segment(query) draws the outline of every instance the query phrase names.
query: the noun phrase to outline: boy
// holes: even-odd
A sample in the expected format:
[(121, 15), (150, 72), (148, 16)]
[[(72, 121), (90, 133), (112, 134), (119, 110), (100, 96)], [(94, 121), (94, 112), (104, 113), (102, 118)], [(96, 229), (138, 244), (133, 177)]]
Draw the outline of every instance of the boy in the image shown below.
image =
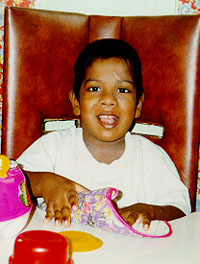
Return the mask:
[(45, 222), (49, 222), (54, 217), (58, 226), (62, 223), (69, 227), (70, 223), (71, 208), (76, 210), (78, 206), (77, 199), (77, 192), (89, 189), (95, 189), (112, 186), (122, 191), (123, 197), (117, 202), (120, 214), (131, 226), (137, 221), (143, 224), (144, 229), (148, 229), (152, 220), (171, 220), (181, 217), (190, 212), (190, 205), (188, 191), (181, 181), (174, 165), (165, 152), (159, 147), (141, 136), (131, 135), (129, 131), (136, 118), (140, 117), (144, 97), (142, 83), (141, 63), (137, 53), (130, 45), (120, 40), (112, 39), (105, 39), (89, 44), (81, 53), (75, 65), (75, 74), (74, 89), (69, 94), (75, 116), (80, 116), (82, 129), (73, 128), (65, 131), (49, 133), (38, 140), (27, 150), (23, 154), (18, 160), (24, 167), (30, 180), (32, 190), (34, 197), (43, 197), (48, 206)]

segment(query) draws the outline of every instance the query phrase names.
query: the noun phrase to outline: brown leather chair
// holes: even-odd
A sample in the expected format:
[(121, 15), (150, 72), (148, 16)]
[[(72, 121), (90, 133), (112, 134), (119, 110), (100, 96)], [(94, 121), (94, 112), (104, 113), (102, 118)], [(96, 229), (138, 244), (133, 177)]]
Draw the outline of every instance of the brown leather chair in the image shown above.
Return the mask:
[(143, 66), (143, 81), (145, 93), (145, 101), (140, 122), (165, 126), (164, 138), (151, 138), (168, 152), (175, 164), (183, 181), (189, 187), (193, 211), (195, 206), (198, 152), (199, 98), (200, 73), (199, 45), (200, 16), (121, 17), (99, 16), (90, 16), (79, 14), (17, 8), (7, 8), (5, 16), (5, 63), (3, 97), (3, 134), (2, 151), (10, 158), (16, 159), (29, 145), (42, 135), (43, 119), (66, 118), (73, 119), (74, 117), (68, 97), (68, 93), (73, 84), (73, 65), (79, 53), (88, 42), (103, 38), (119, 38), (128, 42), (136, 48), (141, 58)]

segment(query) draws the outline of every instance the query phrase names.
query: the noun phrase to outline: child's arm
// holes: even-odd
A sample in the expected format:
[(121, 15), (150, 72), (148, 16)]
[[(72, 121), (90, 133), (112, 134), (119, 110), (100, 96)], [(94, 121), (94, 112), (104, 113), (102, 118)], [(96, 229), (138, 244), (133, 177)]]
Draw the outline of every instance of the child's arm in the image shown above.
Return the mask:
[(144, 231), (148, 229), (152, 220), (163, 220), (170, 221), (185, 216), (185, 214), (178, 208), (174, 206), (159, 206), (141, 203), (139, 203), (126, 207), (122, 208), (118, 210), (120, 214), (125, 220), (128, 224), (132, 226), (136, 221), (143, 224)]
[(43, 197), (48, 207), (45, 218), (44, 222), (50, 222), (54, 217), (56, 221), (55, 224), (59, 226), (64, 223), (66, 227), (70, 225), (71, 217), (71, 207), (73, 210), (77, 210), (78, 206), (77, 192), (84, 191), (88, 189), (81, 185), (59, 175), (53, 173), (47, 172), (33, 172), (25, 171), (29, 179), (33, 196), (36, 197)]

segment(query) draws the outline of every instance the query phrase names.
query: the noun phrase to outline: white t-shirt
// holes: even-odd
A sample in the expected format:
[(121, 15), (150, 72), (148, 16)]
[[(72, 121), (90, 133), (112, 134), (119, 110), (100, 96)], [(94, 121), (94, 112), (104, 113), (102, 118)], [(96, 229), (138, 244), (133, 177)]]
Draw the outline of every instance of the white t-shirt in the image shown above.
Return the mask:
[(93, 157), (87, 148), (83, 140), (82, 129), (74, 127), (68, 130), (53, 132), (43, 136), (35, 142), (18, 158), (17, 162), (23, 165), (24, 170), (31, 171), (46, 171), (58, 174), (77, 182), (91, 190), (107, 187), (114, 187), (122, 191), (123, 195), (118, 204), (119, 208), (140, 202), (157, 205), (172, 205), (177, 207), (187, 214), (191, 211), (188, 190), (182, 182), (176, 169), (174, 164), (164, 150), (144, 137), (127, 133), (125, 139), (125, 150), (123, 154), (119, 159), (114, 161), (110, 164), (100, 163)]

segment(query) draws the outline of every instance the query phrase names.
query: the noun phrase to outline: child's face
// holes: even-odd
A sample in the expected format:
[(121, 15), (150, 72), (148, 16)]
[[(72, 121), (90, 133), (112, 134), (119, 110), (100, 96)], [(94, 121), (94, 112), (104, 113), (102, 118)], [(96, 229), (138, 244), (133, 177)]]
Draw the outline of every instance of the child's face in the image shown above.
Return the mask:
[(81, 114), (81, 122), (83, 129), (83, 134), (85, 141), (92, 142), (96, 141), (111, 142), (123, 139), (126, 133), (132, 125), (134, 119), (140, 116), (142, 104), (140, 100), (137, 108), (136, 101), (136, 89), (134, 83), (134, 79), (130, 72), (127, 63), (122, 59), (116, 58), (104, 59), (106, 60), (101, 59), (94, 61), (92, 65), (87, 69), (85, 78), (81, 86), (80, 93), (80, 104), (76, 99), (76, 103), (72, 101), (75, 114)]

